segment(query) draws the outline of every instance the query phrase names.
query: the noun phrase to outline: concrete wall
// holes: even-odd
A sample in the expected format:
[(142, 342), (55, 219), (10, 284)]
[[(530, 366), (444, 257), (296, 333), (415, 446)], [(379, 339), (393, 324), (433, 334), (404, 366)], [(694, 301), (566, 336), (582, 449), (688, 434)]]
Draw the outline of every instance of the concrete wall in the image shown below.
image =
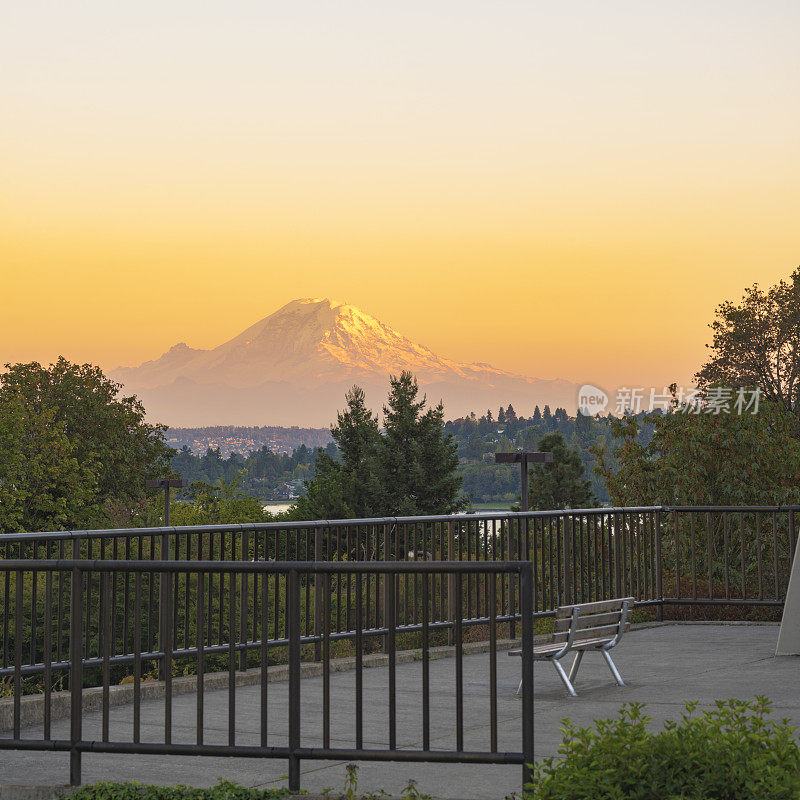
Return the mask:
[(776, 656), (793, 655), (800, 656), (800, 545), (795, 552), (792, 570), (789, 583), (776, 650)]

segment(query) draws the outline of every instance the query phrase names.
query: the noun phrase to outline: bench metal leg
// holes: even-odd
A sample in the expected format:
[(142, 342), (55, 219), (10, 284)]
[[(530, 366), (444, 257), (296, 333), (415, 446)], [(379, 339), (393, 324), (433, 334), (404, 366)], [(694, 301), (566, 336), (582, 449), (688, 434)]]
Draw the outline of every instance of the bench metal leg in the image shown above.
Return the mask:
[(625, 684), (611, 657), (610, 653), (607, 650), (601, 649), (601, 653), (605, 660), (616, 682), (620, 686), (625, 686)]
[(583, 650), (577, 651), (571, 668), (569, 674), (569, 678), (570, 682), (574, 682), (584, 654)]
[(552, 659), (553, 664), (563, 683), (569, 693), (572, 697), (577, 697), (577, 695), (572, 684), (563, 667), (558, 660)]
[[(548, 659), (551, 660), (562, 682), (571, 696), (576, 697), (578, 696), (571, 682), (575, 668), (575, 664), (573, 662), (569, 677), (566, 673), (563, 667), (557, 659)], [(522, 691), (522, 681), (520, 681), (517, 691), (517, 696), (520, 696)], [(578, 656), (582, 656), (582, 651), (579, 651)], [(580, 657), (575, 659), (579, 664)]]

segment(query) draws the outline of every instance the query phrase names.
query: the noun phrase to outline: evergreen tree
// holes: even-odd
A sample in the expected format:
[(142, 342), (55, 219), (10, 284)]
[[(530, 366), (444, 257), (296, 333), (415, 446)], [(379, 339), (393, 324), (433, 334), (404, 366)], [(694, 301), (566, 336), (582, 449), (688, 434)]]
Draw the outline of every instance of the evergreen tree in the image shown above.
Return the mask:
[(508, 407), (506, 411), (506, 418), (509, 423), (517, 422), (517, 416), (512, 404), (509, 403)]
[(346, 479), (345, 483), (351, 486), (349, 493), (350, 504), (354, 517), (363, 518), (376, 514), (375, 499), (378, 493), (377, 478), (377, 450), (380, 437), (377, 417), (366, 407), (364, 390), (357, 386), (353, 387), (346, 395), (347, 409), (337, 415), (337, 425), (332, 428), (331, 433), (340, 453), (341, 463)]
[(379, 494), (377, 454), (380, 437), (377, 418), (366, 406), (364, 390), (355, 385), (346, 395), (346, 410), (338, 412), (336, 425), (332, 427), (331, 434), (338, 448), (339, 462), (326, 451), (319, 449), (315, 464), (315, 479), (307, 484), (307, 495), (298, 502), (298, 510), (302, 518), (328, 519), (335, 518), (366, 518), (376, 513)]
[(380, 442), (378, 456), (383, 514), (390, 515), (445, 514), (458, 510), (463, 504), (459, 494), (461, 479), (457, 472), (458, 461), (457, 448), (452, 436), (444, 434), (443, 407), (441, 403), (436, 407), (425, 411), (426, 398), (418, 399), (419, 388), (416, 380), (410, 372), (405, 371), (398, 377), (391, 376), (388, 405), (384, 407), (385, 432)]
[(339, 462), (335, 461), (325, 450), (319, 449), (317, 453), (314, 479), (306, 482), (306, 494), (300, 498), (291, 513), (291, 518), (301, 520), (340, 519), (351, 519), (357, 516), (351, 504), (352, 483)]
[(506, 421), (506, 413), (504, 407), (500, 406), (498, 413), (497, 419), (498, 423), (504, 424)]
[(545, 404), (542, 416), (542, 422), (545, 427), (549, 430), (552, 426), (552, 414), (549, 405)]
[(532, 419), (532, 424), (537, 426), (542, 423), (542, 415), (540, 409), (536, 404)]
[(582, 448), (587, 447), (591, 442), (593, 426), (593, 420), (591, 416), (587, 416), (583, 414), (578, 410), (575, 421), (575, 436)]
[(400, 376), (391, 378), (388, 405), (384, 407), (385, 431), (381, 434), (375, 417), (365, 404), (363, 391), (355, 386), (347, 395), (347, 409), (339, 414), (332, 435), (339, 448), (339, 461), (320, 449), (317, 454), (315, 479), (307, 482), (307, 494), (299, 500), (293, 518), (300, 519), (360, 518), (378, 516), (452, 513), (466, 505), (460, 494), (461, 477), (458, 473), (457, 445), (451, 434), (445, 432), (443, 404), (426, 410), (426, 398), (418, 399), (419, 387), (411, 373), (403, 372)]
[(577, 450), (568, 447), (561, 433), (550, 433), (541, 438), (538, 447), (539, 451), (553, 452), (553, 462), (549, 464), (534, 464), (529, 467), (529, 509), (534, 510), (548, 510), (592, 507), (596, 505), (596, 500), (590, 488), (590, 483), (586, 476), (584, 466)]

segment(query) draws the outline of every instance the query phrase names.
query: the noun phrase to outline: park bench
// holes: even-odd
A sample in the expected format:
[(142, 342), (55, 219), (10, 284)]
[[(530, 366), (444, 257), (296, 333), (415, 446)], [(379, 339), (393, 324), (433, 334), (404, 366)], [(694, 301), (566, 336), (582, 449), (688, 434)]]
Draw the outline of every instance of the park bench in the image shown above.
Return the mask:
[[(573, 684), (584, 654), (588, 650), (600, 651), (619, 687), (625, 685), (610, 655), (610, 650), (618, 644), (623, 634), (629, 626), (629, 611), (633, 606), (634, 598), (628, 597), (589, 603), (559, 607), (556, 612), (554, 629), (549, 643), (533, 646), (533, 659), (551, 661), (570, 695), (577, 697)], [(575, 657), (568, 675), (559, 661), (572, 651)], [(508, 651), (510, 656), (521, 656), (522, 649)], [(518, 695), (523, 686), (520, 681)]]

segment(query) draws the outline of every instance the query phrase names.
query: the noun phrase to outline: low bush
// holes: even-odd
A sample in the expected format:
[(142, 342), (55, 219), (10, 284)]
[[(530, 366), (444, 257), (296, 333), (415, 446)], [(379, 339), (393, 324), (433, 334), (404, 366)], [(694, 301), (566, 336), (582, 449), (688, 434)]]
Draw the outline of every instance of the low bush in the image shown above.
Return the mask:
[(716, 702), (715, 706), (696, 715), (697, 703), (687, 703), (679, 722), (668, 721), (660, 732), (647, 731), (647, 723), (652, 720), (643, 713), (643, 703), (624, 704), (617, 717), (596, 721), (593, 728), (577, 727), (565, 720), (563, 742), (559, 749), (560, 757), (546, 759), (534, 766), (534, 781), (526, 787), (525, 800), (693, 800), (798, 800), (800, 796), (800, 753), (794, 727), (787, 720), (775, 721), (768, 718), (772, 705), (765, 696), (748, 701), (734, 699)]
[[(221, 780), (214, 787), (203, 789), (192, 788), (184, 785), (172, 786), (143, 785), (135, 781), (126, 783), (102, 782), (81, 787), (67, 796), (69, 800), (275, 800), (309, 793), (304, 790), (293, 792), (286, 788), (261, 789), (244, 787), (228, 781)], [(380, 800), (390, 796), (384, 791), (360, 793), (358, 789), (358, 764), (351, 763), (346, 766), (346, 776), (343, 791), (338, 793), (329, 787), (322, 794), (334, 800)], [(402, 800), (432, 800), (431, 796), (420, 791), (413, 779), (399, 792)]]
[(182, 785), (174, 786), (161, 786), (143, 785), (136, 782), (119, 783), (115, 782), (104, 782), (83, 786), (68, 796), (70, 800), (276, 800), (296, 794), (285, 788), (260, 789), (244, 787), (228, 781), (221, 781), (213, 787), (202, 789)]

